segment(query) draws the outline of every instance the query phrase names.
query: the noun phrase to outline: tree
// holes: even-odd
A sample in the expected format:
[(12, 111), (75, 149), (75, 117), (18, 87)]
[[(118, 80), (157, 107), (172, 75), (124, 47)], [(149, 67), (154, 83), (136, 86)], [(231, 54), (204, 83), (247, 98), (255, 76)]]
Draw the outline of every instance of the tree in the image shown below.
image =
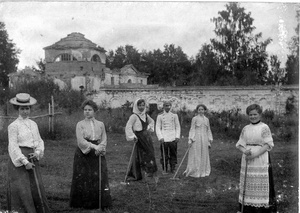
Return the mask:
[(131, 45), (125, 45), (125, 47), (121, 46), (117, 48), (115, 52), (111, 50), (108, 54), (107, 57), (109, 62), (108, 67), (112, 69), (117, 68), (121, 68), (126, 65), (131, 64), (133, 64), (138, 70), (139, 68), (141, 55), (137, 49)]
[(180, 46), (177, 47), (173, 44), (164, 44), (164, 50), (162, 51), (159, 49), (151, 51), (148, 53), (143, 52), (142, 59), (142, 64), (144, 64), (144, 70), (150, 73), (149, 80), (152, 84), (159, 84), (163, 86), (177, 86), (188, 85), (188, 76), (191, 71), (191, 64), (186, 54), (182, 50)]
[(218, 39), (211, 39), (211, 44), (218, 57), (219, 63), (223, 68), (222, 74), (223, 79), (230, 79), (231, 81), (226, 84), (232, 84), (232, 78), (235, 80), (235, 84), (246, 84), (249, 82), (256, 84), (265, 84), (268, 68), (268, 63), (267, 65), (268, 56), (266, 49), (267, 45), (272, 41), (269, 37), (266, 41), (259, 41), (262, 36), (262, 32), (252, 36), (252, 34), (255, 29), (253, 25), (254, 20), (251, 16), (251, 13), (246, 13), (244, 8), (238, 3), (230, 3), (226, 5), (226, 10), (220, 11), (218, 17), (211, 20), (215, 25), (215, 33)]
[[(294, 35), (289, 43), (289, 47), (290, 53), (288, 56), (286, 63), (286, 76), (287, 84), (299, 84), (299, 20), (297, 26), (295, 30), (296, 31), (296, 35), (295, 37)], [(300, 19), (300, 15), (298, 12), (297, 15), (298, 20)]]
[(212, 45), (208, 44), (204, 44), (196, 56), (196, 59), (194, 64), (194, 68), (195, 72), (192, 75), (191, 81), (192, 85), (212, 85), (216, 83), (223, 75), (224, 78), (225, 74), (221, 72), (223, 71), (220, 66), (218, 60), (217, 56), (213, 50), (213, 49)]
[(0, 86), (4, 87), (8, 87), (9, 80), (8, 75), (9, 73), (16, 72), (17, 70), (17, 66), (19, 62), (18, 55), (20, 52), (20, 50), (16, 48), (15, 44), (10, 40), (7, 32), (5, 28), (5, 24), (2, 22), (0, 22)]
[(273, 84), (277, 85), (281, 83), (282, 84), (284, 83), (285, 79), (285, 73), (284, 69), (280, 68), (280, 66), (281, 62), (279, 61), (277, 56), (275, 55), (271, 55), (270, 59), (270, 63), (271, 69), (269, 72), (267, 80), (268, 84)]
[(34, 66), (32, 66), (32, 69), (36, 72), (38, 72), (42, 74), (43, 73), (45, 73), (46, 66), (46, 62), (44, 58), (44, 60), (40, 58), (39, 61), (36, 61), (37, 68)]

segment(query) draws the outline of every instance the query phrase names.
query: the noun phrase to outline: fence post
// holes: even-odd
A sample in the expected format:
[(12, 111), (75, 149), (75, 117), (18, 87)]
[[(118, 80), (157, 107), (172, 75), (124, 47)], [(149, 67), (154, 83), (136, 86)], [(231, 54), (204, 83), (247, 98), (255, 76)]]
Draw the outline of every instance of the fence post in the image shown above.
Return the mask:
[(53, 96), (51, 96), (52, 108), (52, 117), (51, 115), (52, 119), (52, 133), (54, 133), (54, 100)]
[(50, 135), (51, 131), (51, 105), (49, 102), (48, 107), (48, 112), (49, 122), (48, 125), (49, 123), (48, 132)]

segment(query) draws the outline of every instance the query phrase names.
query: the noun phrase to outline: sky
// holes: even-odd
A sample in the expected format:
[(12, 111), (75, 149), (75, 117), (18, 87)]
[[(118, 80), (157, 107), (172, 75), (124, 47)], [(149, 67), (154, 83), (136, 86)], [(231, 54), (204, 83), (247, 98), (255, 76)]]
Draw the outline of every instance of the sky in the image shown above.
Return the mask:
[[(214, 24), (211, 19), (218, 16), (218, 12), (224, 10), (227, 2), (221, 1), (206, 2), (200, 1), (155, 1), (142, 1), (138, 2), (116, 1), (112, 2), (96, 1), (50, 1), (46, 2), (32, 1), (23, 1), (19, 2), (3, 1), (0, 5), (0, 21), (5, 23), (6, 29), (10, 39), (21, 51), (18, 68), (22, 69), (26, 66), (36, 66), (36, 62), (46, 57), (43, 48), (53, 44), (73, 32), (80, 32), (88, 39), (107, 50), (115, 50), (120, 46), (131, 45), (140, 51), (144, 50), (151, 51), (158, 48), (163, 50), (165, 44), (174, 44), (181, 47), (184, 52), (190, 57), (195, 57), (204, 43), (210, 43), (210, 39), (215, 38), (214, 29)], [(269, 38), (274, 39), (267, 49), (268, 55), (277, 55), (283, 68), (289, 51), (287, 46), (292, 36), (296, 35), (295, 29), (297, 25), (296, 13), (299, 8), (300, 3), (264, 2), (253, 2), (240, 2), (240, 6), (245, 8), (246, 13), (251, 12), (251, 16), (254, 20), (253, 24), (256, 28), (254, 34), (262, 32), (262, 40)]]

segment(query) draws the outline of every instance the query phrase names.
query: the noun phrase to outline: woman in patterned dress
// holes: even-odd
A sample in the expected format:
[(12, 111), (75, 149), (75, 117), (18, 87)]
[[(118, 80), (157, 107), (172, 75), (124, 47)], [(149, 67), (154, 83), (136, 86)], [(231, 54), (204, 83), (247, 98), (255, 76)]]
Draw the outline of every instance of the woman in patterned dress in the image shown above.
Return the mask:
[(211, 169), (209, 155), (209, 149), (213, 140), (212, 134), (210, 126), (209, 120), (204, 114), (207, 109), (206, 105), (201, 104), (196, 107), (196, 111), (197, 115), (192, 119), (191, 126), (189, 133), (189, 140), (188, 142), (191, 147), (189, 151), (188, 158), (188, 162), (187, 167), (184, 173), (187, 176), (196, 177), (196, 178), (208, 176), (210, 175)]
[(158, 180), (157, 173), (157, 166), (155, 158), (155, 155), (152, 138), (149, 132), (154, 130), (154, 120), (150, 116), (146, 114), (146, 103), (144, 99), (139, 99), (135, 101), (133, 108), (133, 113), (130, 117), (126, 125), (125, 132), (127, 141), (134, 141), (136, 144), (129, 172), (127, 177), (131, 177), (135, 180), (139, 180), (143, 178), (141, 171), (142, 169), (145, 173), (145, 178), (149, 177), (153, 177), (156, 184)]
[[(256, 104), (253, 104), (247, 107), (246, 112), (249, 118), (250, 124), (245, 126), (242, 131), (236, 146), (243, 154), (242, 157), (240, 177), (240, 186), (239, 201), (240, 209), (244, 203), (244, 213), (267, 213), (276, 212), (276, 203), (275, 194), (270, 156), (269, 152), (274, 146), (271, 132), (267, 124), (260, 121), (262, 110), (260, 106)], [(246, 182), (245, 195), (244, 192), (244, 180)], [(246, 163), (248, 164), (247, 167), (246, 177), (245, 179)]]
[(99, 209), (99, 158), (101, 158), (101, 207), (103, 210), (111, 207), (112, 203), (108, 179), (107, 165), (105, 156), (106, 152), (107, 138), (105, 127), (103, 122), (94, 119), (95, 113), (98, 109), (96, 103), (90, 100), (85, 100), (81, 107), (84, 112), (85, 119), (77, 123), (76, 130), (77, 144), (78, 146), (75, 152), (73, 167), (73, 175), (70, 196), (70, 207), (76, 208), (95, 209)]
[(46, 197), (41, 175), (39, 161), (44, 156), (44, 142), (40, 136), (37, 124), (35, 122), (28, 118), (31, 111), (31, 106), (35, 104), (37, 100), (26, 93), (20, 93), (16, 95), (16, 97), (11, 99), (10, 102), (19, 113), (19, 117), (8, 126), (8, 150), (10, 158), (8, 164), (8, 179), (7, 200), (8, 210), (13, 212), (42, 213), (49, 213), (50, 211)]

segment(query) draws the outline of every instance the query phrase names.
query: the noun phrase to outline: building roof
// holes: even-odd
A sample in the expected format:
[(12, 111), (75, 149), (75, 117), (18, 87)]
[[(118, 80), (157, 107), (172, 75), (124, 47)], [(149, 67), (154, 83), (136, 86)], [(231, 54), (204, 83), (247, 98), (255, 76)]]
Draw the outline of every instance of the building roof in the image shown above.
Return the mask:
[(93, 49), (97, 50), (101, 52), (105, 52), (105, 51), (94, 43), (84, 37), (84, 34), (82, 34), (78, 32), (74, 32), (72, 33), (67, 35), (67, 37), (63, 38), (59, 41), (49, 46), (43, 48), (44, 50), (53, 49), (73, 49), (84, 48)]

